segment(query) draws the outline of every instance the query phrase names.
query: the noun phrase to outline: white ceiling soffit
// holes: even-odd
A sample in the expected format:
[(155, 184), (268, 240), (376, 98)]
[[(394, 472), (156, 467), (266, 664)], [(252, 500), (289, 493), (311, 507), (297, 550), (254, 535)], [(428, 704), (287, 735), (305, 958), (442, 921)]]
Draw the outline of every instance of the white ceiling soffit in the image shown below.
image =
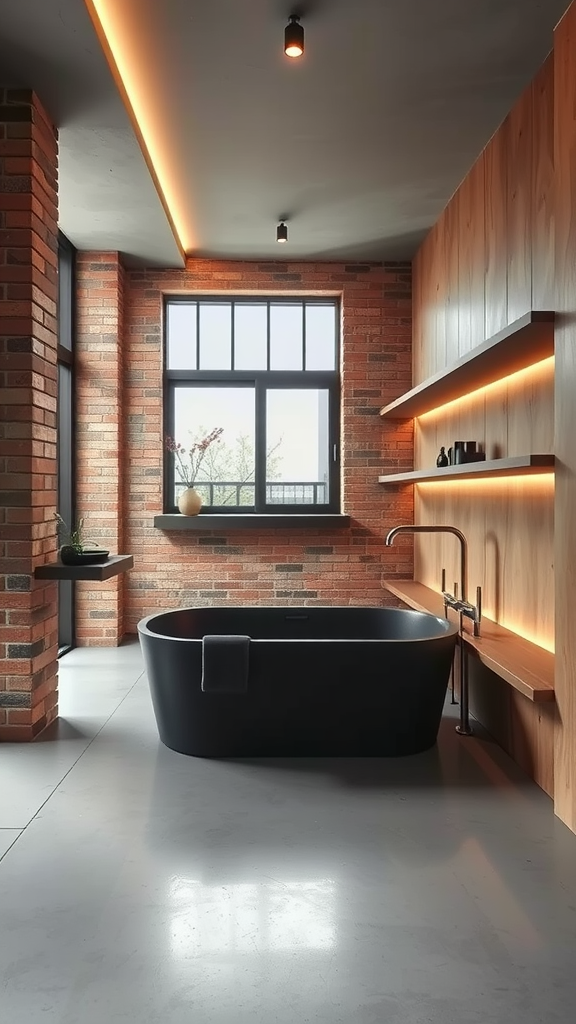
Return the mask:
[(123, 251), (128, 263), (182, 267), (183, 260), (125, 109), (82, 0), (0, 0), (0, 84), (34, 89), (59, 129), (59, 222), (62, 230), (79, 250)]

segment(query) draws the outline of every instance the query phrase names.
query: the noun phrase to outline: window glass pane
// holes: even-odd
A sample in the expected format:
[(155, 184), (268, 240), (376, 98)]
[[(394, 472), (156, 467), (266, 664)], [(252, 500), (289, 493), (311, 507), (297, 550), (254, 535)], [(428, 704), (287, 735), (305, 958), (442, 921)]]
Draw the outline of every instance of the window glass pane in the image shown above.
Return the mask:
[(238, 370), (267, 370), (267, 305), (237, 304), (235, 311), (234, 368)]
[(266, 396), (266, 500), (268, 504), (325, 504), (329, 502), (329, 391), (324, 389), (269, 389)]
[(167, 369), (196, 369), (196, 303), (168, 303), (167, 308), (166, 326), (167, 334)]
[(293, 305), (273, 303), (270, 308), (270, 370), (302, 370), (302, 304)]
[(306, 305), (305, 313), (306, 323), (306, 370), (334, 370), (336, 366), (336, 325), (335, 306), (313, 305)]
[(222, 370), (231, 369), (231, 303), (201, 303), (199, 328), (200, 334), (200, 370)]
[[(185, 447), (184, 462), (188, 469), (192, 462), (196, 470), (194, 485), (201, 495), (205, 506), (253, 506), (255, 502), (254, 484), (255, 474), (255, 393), (252, 387), (188, 387), (175, 387), (175, 440)], [(216, 428), (222, 428), (222, 435), (208, 447), (203, 457), (195, 446)], [(184, 471), (178, 471), (178, 459), (175, 459), (175, 503), (186, 484)]]

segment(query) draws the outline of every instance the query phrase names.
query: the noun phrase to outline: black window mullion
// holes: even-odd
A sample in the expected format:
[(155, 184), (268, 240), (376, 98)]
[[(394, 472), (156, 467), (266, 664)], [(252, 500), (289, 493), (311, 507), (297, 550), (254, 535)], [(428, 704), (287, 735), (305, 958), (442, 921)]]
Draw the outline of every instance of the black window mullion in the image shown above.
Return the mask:
[[(75, 416), (76, 410), (74, 348), (76, 324), (75, 269), (76, 249), (63, 234), (58, 235), (58, 269), (57, 324), (58, 335), (57, 356), (57, 505), (59, 513), (72, 530), (76, 518)], [(75, 645), (75, 582), (61, 580), (58, 584), (58, 641), (59, 653), (63, 653)]]
[(302, 370), (305, 371), (306, 369), (306, 303), (302, 301)]
[(200, 370), (200, 303), (199, 299), (196, 303), (196, 364), (197, 370)]
[(266, 386), (262, 380), (255, 380), (255, 415), (256, 419), (255, 430), (255, 512), (263, 511), (266, 503)]
[(329, 497), (328, 510), (333, 511), (339, 511), (340, 506), (341, 451), (339, 431), (340, 427), (340, 418), (339, 414), (340, 404), (340, 384), (337, 376), (329, 388), (329, 472), (328, 476), (329, 482)]
[(266, 306), (267, 312), (267, 358), (266, 367), (267, 371), (270, 371), (270, 337), (271, 315), (271, 304), (268, 299)]
[(230, 362), (231, 371), (234, 371), (235, 367), (235, 312), (236, 304), (233, 300), (231, 303), (231, 364)]
[[(173, 456), (166, 452), (164, 462), (164, 490), (166, 511), (170, 512), (176, 510), (175, 485), (175, 461)], [(164, 436), (174, 438), (175, 430), (175, 389), (178, 383), (168, 381), (164, 391)]]

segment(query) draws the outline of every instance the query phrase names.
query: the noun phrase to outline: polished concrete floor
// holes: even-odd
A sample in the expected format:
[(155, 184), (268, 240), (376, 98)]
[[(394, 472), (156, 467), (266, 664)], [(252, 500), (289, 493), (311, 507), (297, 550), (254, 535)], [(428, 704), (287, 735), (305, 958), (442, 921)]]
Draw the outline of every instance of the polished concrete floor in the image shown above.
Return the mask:
[(114, 650), (77, 650), (62, 659), (59, 736), (28, 746), (2, 744), (0, 753), (0, 1020), (9, 1024), (387, 1024), (568, 1024), (576, 1019), (576, 838), (553, 817), (550, 801), (486, 738), (461, 739), (447, 716), (435, 751), (405, 760), (203, 761), (172, 753), (158, 742), (138, 648), (133, 645)]

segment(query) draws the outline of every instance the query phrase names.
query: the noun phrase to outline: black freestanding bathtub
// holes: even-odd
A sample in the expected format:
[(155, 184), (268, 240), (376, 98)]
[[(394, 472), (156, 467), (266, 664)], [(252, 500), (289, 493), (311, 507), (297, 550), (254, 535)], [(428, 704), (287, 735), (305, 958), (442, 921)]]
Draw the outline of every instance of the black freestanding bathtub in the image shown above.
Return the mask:
[(392, 757), (424, 751), (436, 742), (456, 639), (457, 627), (434, 615), (393, 608), (306, 607), (302, 608), (226, 608), (183, 608), (149, 616), (138, 623), (138, 632), (148, 675), (160, 738), (173, 750), (202, 757)]
[(432, 615), (414, 611), (383, 608), (318, 607), (292, 608), (187, 608), (149, 616), (137, 624), (160, 738), (167, 746), (181, 753), (206, 757), (301, 756), (394, 756), (412, 754), (428, 749), (436, 741), (456, 640), (457, 626)]

